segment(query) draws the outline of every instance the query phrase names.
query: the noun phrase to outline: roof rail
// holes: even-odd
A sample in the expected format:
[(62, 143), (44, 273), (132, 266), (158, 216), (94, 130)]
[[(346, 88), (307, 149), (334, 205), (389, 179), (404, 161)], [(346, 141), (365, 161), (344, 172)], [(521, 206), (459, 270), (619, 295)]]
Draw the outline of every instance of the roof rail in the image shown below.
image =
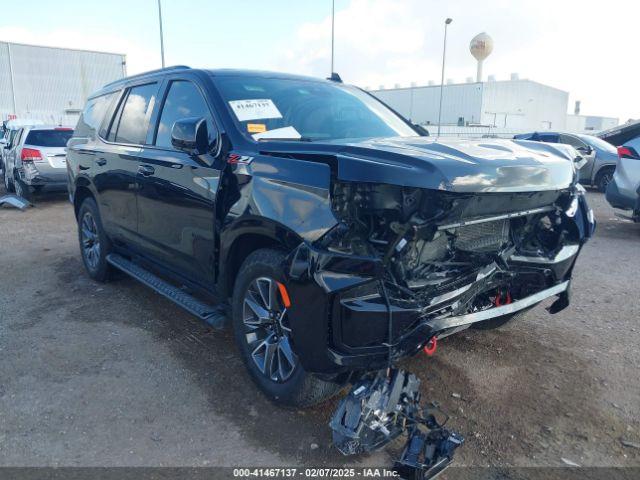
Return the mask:
[(113, 81), (107, 84), (102, 88), (105, 88), (114, 85), (123, 81), (143, 77), (152, 74), (163, 72), (168, 72), (177, 70), (181, 70), (190, 69), (190, 67), (185, 65), (177, 65), (168, 67), (152, 70), (129, 76)]

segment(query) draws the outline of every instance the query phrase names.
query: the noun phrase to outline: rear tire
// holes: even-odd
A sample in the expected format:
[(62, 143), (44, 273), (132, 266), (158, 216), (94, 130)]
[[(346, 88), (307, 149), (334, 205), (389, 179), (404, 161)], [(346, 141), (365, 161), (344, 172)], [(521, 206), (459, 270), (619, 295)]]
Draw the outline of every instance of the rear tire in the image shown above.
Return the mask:
[(105, 282), (109, 280), (113, 269), (106, 259), (112, 248), (111, 243), (106, 234), (102, 225), (98, 208), (94, 199), (90, 197), (84, 200), (81, 205), (78, 214), (78, 235), (81, 253), (84, 265), (87, 272), (91, 278), (99, 282)]
[[(266, 396), (278, 404), (291, 407), (303, 407), (318, 404), (334, 395), (341, 389), (341, 385), (322, 380), (306, 372), (294, 353), (293, 358), (294, 362), (290, 362), (290, 355), (280, 352), (290, 352), (289, 341), (295, 346), (289, 327), (282, 327), (289, 321), (277, 289), (277, 282), (283, 283), (285, 279), (281, 266), (285, 257), (283, 252), (270, 249), (260, 249), (249, 255), (244, 261), (236, 278), (232, 299), (234, 336), (244, 363), (254, 381)], [(272, 361), (267, 361), (268, 352), (271, 348), (276, 353), (270, 353)], [(254, 313), (259, 309), (263, 312), (260, 317)], [(281, 341), (285, 342), (283, 350), (279, 350)], [(271, 368), (266, 366), (276, 363), (275, 367)], [(272, 285), (276, 286), (271, 295)]]
[(14, 178), (14, 183), (15, 191), (16, 195), (25, 199), (30, 202), (34, 199), (32, 193), (30, 186), (18, 178)]
[(615, 167), (605, 167), (598, 173), (595, 182), (597, 188), (600, 192), (605, 193), (609, 184), (613, 179), (613, 175), (615, 171)]

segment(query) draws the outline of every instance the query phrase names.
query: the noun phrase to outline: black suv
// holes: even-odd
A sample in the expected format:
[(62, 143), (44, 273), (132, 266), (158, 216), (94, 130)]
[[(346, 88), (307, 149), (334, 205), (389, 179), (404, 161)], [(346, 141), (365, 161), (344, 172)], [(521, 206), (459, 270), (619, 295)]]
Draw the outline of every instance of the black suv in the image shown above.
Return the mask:
[(68, 146), (69, 193), (78, 221), (82, 259), (91, 278), (105, 282), (114, 268), (125, 271), (218, 328), (230, 317), (239, 350), (254, 380), (268, 396), (288, 405), (308, 405), (322, 400), (366, 372), (382, 369), (447, 335), (469, 327), (495, 328), (547, 298), (558, 297), (549, 309), (553, 314), (568, 305), (570, 277), (577, 255), (594, 228), (593, 215), (578, 184), (572, 151), (548, 144), (518, 140), (433, 140), (366, 91), (334, 81), (274, 73), (173, 67), (112, 82), (90, 97)]

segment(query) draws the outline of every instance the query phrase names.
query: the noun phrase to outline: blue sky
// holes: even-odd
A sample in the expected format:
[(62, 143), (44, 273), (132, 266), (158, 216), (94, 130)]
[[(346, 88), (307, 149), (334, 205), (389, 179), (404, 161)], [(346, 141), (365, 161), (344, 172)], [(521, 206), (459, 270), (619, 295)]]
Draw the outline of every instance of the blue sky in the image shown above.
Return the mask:
[[(570, 110), (574, 100), (581, 100), (584, 114), (616, 116), (625, 121), (631, 117), (640, 118), (640, 97), (637, 93), (640, 64), (635, 57), (640, 2), (619, 0), (458, 0), (336, 0), (336, 69), (347, 82), (369, 87), (420, 84), (433, 80), (439, 83), (443, 21), (447, 16), (455, 19), (449, 28), (446, 77), (458, 83), (475, 74), (475, 63), (468, 51), (469, 42), (475, 34), (486, 30), (495, 40), (494, 52), (485, 62), (484, 72), (505, 80), (513, 73), (570, 92)], [(185, 64), (197, 67), (228, 67), (268, 69), (322, 76), (329, 74), (331, 0), (162, 0), (167, 64)], [(128, 73), (135, 73), (160, 66), (156, 0), (22, 0), (14, 2), (0, 13), (0, 40), (127, 53)]]

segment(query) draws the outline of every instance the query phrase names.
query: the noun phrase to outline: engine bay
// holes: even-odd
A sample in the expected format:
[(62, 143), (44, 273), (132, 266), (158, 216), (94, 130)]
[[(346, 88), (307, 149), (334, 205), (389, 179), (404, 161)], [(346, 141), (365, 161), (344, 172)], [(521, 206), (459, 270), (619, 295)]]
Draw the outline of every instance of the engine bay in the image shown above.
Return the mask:
[(542, 287), (545, 278), (532, 278), (549, 272), (514, 270), (510, 262), (513, 257), (532, 259), (553, 259), (564, 246), (580, 244), (579, 234), (573, 222), (569, 221), (566, 211), (571, 208), (573, 195), (569, 190), (520, 194), (482, 194), (464, 195), (445, 192), (378, 184), (335, 183), (332, 206), (341, 223), (324, 242), (329, 250), (344, 254), (382, 258), (385, 267), (384, 284), (391, 302), (400, 305), (423, 305), (443, 295), (483, 279), (482, 287), (466, 294), (467, 299), (459, 304), (451, 314), (462, 314), (492, 307), (509, 297), (512, 301)]

